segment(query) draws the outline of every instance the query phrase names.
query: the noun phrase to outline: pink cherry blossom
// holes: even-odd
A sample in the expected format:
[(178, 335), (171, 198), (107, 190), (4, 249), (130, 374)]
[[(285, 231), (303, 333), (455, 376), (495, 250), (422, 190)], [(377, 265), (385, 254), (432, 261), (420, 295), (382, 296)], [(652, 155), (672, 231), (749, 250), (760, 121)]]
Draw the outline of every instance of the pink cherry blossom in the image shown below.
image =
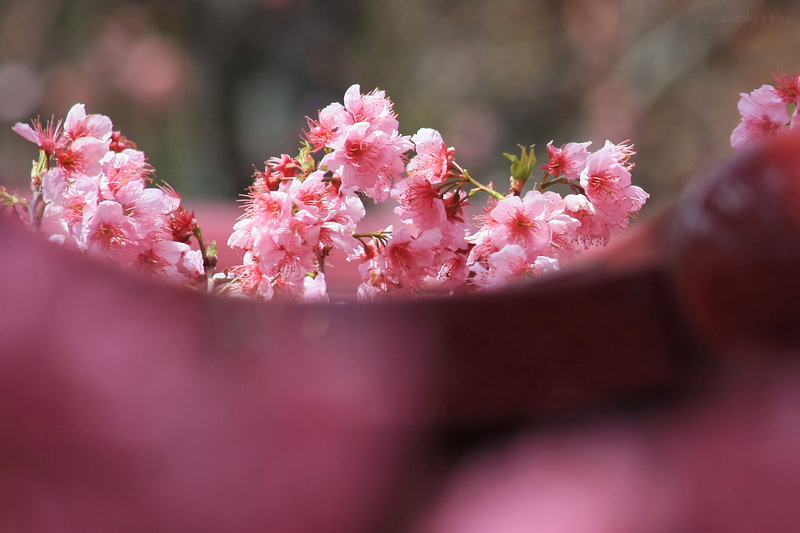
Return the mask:
[(558, 194), (547, 190), (543, 195), (546, 202), (545, 211), (545, 219), (551, 229), (551, 242), (545, 254), (563, 261), (576, 254), (580, 247), (576, 240), (575, 235), (581, 223), (566, 209), (565, 199)]
[(731, 137), (731, 144), (735, 149), (740, 150), (756, 141), (781, 134), (790, 123), (790, 119), (785, 102), (772, 86), (766, 84), (750, 93), (741, 93), (738, 108), (742, 118), (739, 124), (733, 131)]
[(74, 141), (85, 137), (89, 137), (97, 139), (107, 144), (111, 138), (112, 132), (112, 123), (110, 119), (103, 115), (96, 114), (86, 115), (84, 104), (75, 104), (67, 115), (64, 124), (64, 134), (69, 140)]
[(342, 117), (345, 126), (349, 126), (361, 122), (368, 122), (372, 128), (391, 134), (397, 131), (399, 125), (393, 110), (393, 106), (390, 100), (385, 96), (385, 92), (377, 89), (367, 94), (360, 94), (360, 85), (356, 84), (349, 87), (344, 96), (344, 113)]
[(469, 205), (467, 199), (467, 193), (460, 191), (451, 191), (446, 193), (442, 199), (445, 209), (445, 218), (444, 223), (440, 226), (442, 231), (442, 240), (439, 247), (455, 250), (468, 248), (466, 238), (469, 233), (470, 229), (464, 218), (464, 207)]
[(526, 256), (533, 259), (541, 253), (550, 241), (552, 230), (546, 219), (547, 198), (538, 190), (531, 190), (522, 198), (515, 196), (508, 196), (499, 201), (489, 214), (496, 223), (492, 236), (492, 243), (499, 248), (509, 244), (516, 244), (521, 246)]
[(611, 141), (606, 141), (604, 147), (588, 156), (586, 167), (580, 177), (580, 183), (586, 192), (586, 196), (595, 206), (599, 206), (605, 213), (625, 210), (629, 205), (625, 195), (625, 190), (631, 183), (631, 176), (629, 170), (619, 157), (622, 152)]
[(238, 294), (250, 296), (257, 296), (266, 299), (270, 299), (274, 296), (274, 291), (268, 278), (262, 272), (258, 263), (254, 261), (251, 253), (247, 252), (243, 258), (243, 263), (232, 268), (232, 273), (234, 282), (226, 285), (226, 289), (233, 294)]
[(382, 293), (394, 293), (413, 294), (422, 290), (424, 278), (431, 274), (436, 274), (434, 263), (435, 254), (434, 249), (441, 241), (441, 231), (437, 228), (422, 232), (415, 237), (408, 228), (392, 229), (391, 236), (378, 254), (370, 252), (364, 259), (359, 269), (364, 280), (359, 291), (360, 298), (371, 298)]
[(318, 273), (314, 275), (306, 275), (303, 281), (303, 292), (302, 297), (304, 301), (311, 302), (329, 302), (324, 273)]
[(286, 154), (281, 154), (283, 155), (279, 158), (274, 157), (269, 159), (266, 163), (269, 168), (278, 173), (284, 177), (294, 177), (298, 175), (298, 172), (302, 170), (299, 161)]
[(34, 143), (49, 157), (53, 155), (58, 150), (64, 147), (67, 141), (61, 136), (61, 121), (55, 122), (54, 120), (48, 121), (44, 127), (38, 118), (32, 122), (33, 128), (29, 125), (17, 122), (12, 129), (17, 133), (27, 140)]
[(155, 242), (150, 248), (139, 254), (138, 261), (141, 269), (154, 276), (183, 283), (197, 284), (205, 277), (202, 257), (199, 250), (193, 250), (188, 244), (172, 241), (164, 240)]
[(510, 283), (530, 279), (541, 274), (558, 269), (558, 261), (552, 257), (540, 256), (531, 261), (526, 259), (524, 250), (521, 246), (514, 244), (508, 244), (501, 249), (489, 255), (485, 262), (478, 262), (473, 265), (473, 270), (476, 274), (472, 281), (477, 286), (485, 290), (492, 290), (502, 288)]
[(82, 137), (77, 140), (70, 143), (62, 149), (56, 150), (55, 156), (61, 169), (67, 174), (74, 178), (79, 175), (96, 176), (102, 171), (102, 166), (101, 159), (105, 156), (108, 151), (107, 145), (103, 141), (90, 137)]
[[(269, 297), (278, 296), (299, 299), (325, 294), (323, 268), (332, 250), (343, 249), (348, 260), (358, 260), (362, 282), (357, 291), (360, 299), (411, 295), (434, 289), (447, 293), (496, 287), (555, 269), (587, 245), (605, 243), (613, 232), (624, 229), (649, 196), (630, 182), (632, 145), (608, 143), (592, 155), (588, 150), (589, 143), (568, 143), (559, 148), (548, 143), (549, 161), (543, 181), (522, 196), (525, 179), (518, 179), (505, 197), (475, 180), (455, 163), (453, 148), (448, 148), (437, 131), (424, 127), (410, 138), (400, 134), (391, 102), (381, 90), (362, 95), (357, 84), (347, 89), (343, 103), (332, 103), (319, 112), (317, 121), (309, 119), (308, 144), (310, 151), (327, 150), (316, 165), (306, 146), (301, 151), (303, 164), (287, 155), (268, 160), (264, 172), (256, 172), (244, 215), (236, 224), (228, 243), (245, 251), (245, 263), (234, 270), (231, 291)], [(359, 195), (371, 197), (378, 203), (391, 195), (400, 203), (394, 210), (406, 227), (388, 228), (376, 233), (356, 233), (356, 226), (365, 214)], [(474, 230), (465, 222), (464, 209), (468, 198), (482, 192), (492, 195)], [(570, 181), (574, 193), (567, 202), (559, 194), (543, 190), (565, 179)], [(406, 151), (416, 151), (407, 163)]]
[(378, 201), (383, 201), (388, 197), (391, 186), (398, 180), (405, 169), (403, 154), (412, 148), (408, 138), (395, 133), (389, 134), (380, 130), (372, 130), (368, 122), (359, 122), (347, 128), (344, 135), (336, 139), (331, 145), (333, 151), (325, 156), (320, 163), (320, 166), (341, 175), (342, 187), (345, 193), (361, 192)]
[(143, 153), (135, 150), (127, 149), (121, 152), (107, 152), (102, 161), (102, 174), (99, 179), (104, 198), (113, 199), (119, 191), (130, 183), (139, 183), (144, 187), (145, 183), (151, 180), (150, 176), (152, 169), (146, 161)]
[(408, 163), (406, 170), (411, 177), (420, 177), (434, 183), (446, 181), (451, 159), (454, 154), (454, 149), (447, 147), (438, 131), (428, 128), (423, 128), (410, 138), (417, 153)]
[(418, 175), (414, 175), (399, 182), (392, 190), (391, 194), (400, 204), (394, 211), (404, 223), (412, 224), (422, 230), (441, 226), (447, 218), (444, 201), (440, 195), (439, 188), (432, 185), (425, 177)]
[[(585, 191), (585, 196), (592, 204), (595, 210), (603, 214), (603, 221), (611, 230), (618, 231), (627, 228), (630, 217), (636, 214), (642, 207), (649, 195), (637, 186), (631, 185), (631, 176), (630, 171), (632, 167), (628, 160), (632, 152), (630, 146), (623, 144), (616, 145), (607, 140), (603, 148), (591, 154), (587, 159), (587, 166), (581, 175), (580, 182)], [(605, 238), (601, 238), (598, 242), (605, 242)]]
[(467, 261), (467, 255), (466, 250), (460, 251), (455, 251), (451, 249), (442, 249), (437, 255), (434, 261), (434, 265), (438, 265), (437, 278), (441, 282), (438, 289), (442, 293), (457, 293), (466, 290), (467, 286), (467, 281), (470, 274), (470, 270)]
[(71, 232), (76, 235), (80, 235), (80, 228), (82, 224), (95, 210), (99, 201), (101, 201), (97, 184), (91, 180), (84, 178), (75, 181), (66, 189), (58, 203), (52, 203), (51, 205), (54, 209), (58, 209), (61, 217), (71, 229)]
[(575, 230), (574, 236), (577, 243), (586, 248), (593, 244), (605, 244), (608, 240), (611, 234), (609, 226), (605, 222), (605, 218), (602, 212), (598, 212), (594, 205), (583, 194), (571, 194), (564, 197), (565, 208), (565, 212), (575, 219), (579, 221), (580, 225)]
[(554, 146), (551, 140), (547, 146), (549, 161), (547, 165), (540, 167), (552, 176), (557, 178), (563, 174), (567, 180), (577, 180), (585, 166), (586, 160), (589, 154), (587, 149), (591, 142), (587, 142), (579, 143), (571, 142), (564, 145), (560, 148)]
[(354, 84), (346, 92), (344, 98), (344, 105), (336, 102), (329, 105), (319, 112), (318, 120), (308, 119), (309, 130), (305, 136), (315, 152), (323, 148), (331, 148), (345, 136), (348, 128), (360, 122), (367, 122), (369, 131), (381, 131), (391, 136), (396, 135), (398, 124), (391, 101), (386, 97), (383, 91), (375, 90), (367, 94), (361, 94), (359, 85)]
[(316, 152), (326, 147), (329, 147), (337, 134), (339, 127), (339, 122), (337, 119), (337, 114), (332, 112), (327, 108), (319, 113), (319, 119), (317, 121), (307, 118), (309, 130), (304, 134), (308, 142), (312, 147), (312, 151)]
[(281, 234), (265, 234), (256, 239), (253, 251), (253, 257), (257, 260), (261, 272), (268, 277), (272, 282), (281, 284), (280, 292), (293, 295), (299, 292), (302, 286), (303, 278), (307, 272), (316, 270), (316, 262), (313, 249), (309, 246), (304, 246), (291, 237), (286, 239), (287, 233)]
[(800, 104), (800, 74), (796, 74), (792, 76), (779, 71), (773, 76), (778, 86), (774, 89), (777, 95), (787, 104)]
[(137, 241), (137, 231), (130, 219), (124, 215), (122, 207), (119, 203), (111, 201), (101, 201), (91, 217), (85, 222), (81, 240), (86, 249), (90, 252), (107, 256), (124, 265), (130, 265), (144, 249)]
[(441, 232), (438, 228), (422, 232), (417, 237), (413, 237), (410, 231), (402, 228), (393, 232), (383, 251), (380, 255), (380, 261), (385, 271), (393, 280), (406, 286), (416, 286), (427, 275), (431, 272), (434, 258), (434, 247), (438, 245), (441, 239)]

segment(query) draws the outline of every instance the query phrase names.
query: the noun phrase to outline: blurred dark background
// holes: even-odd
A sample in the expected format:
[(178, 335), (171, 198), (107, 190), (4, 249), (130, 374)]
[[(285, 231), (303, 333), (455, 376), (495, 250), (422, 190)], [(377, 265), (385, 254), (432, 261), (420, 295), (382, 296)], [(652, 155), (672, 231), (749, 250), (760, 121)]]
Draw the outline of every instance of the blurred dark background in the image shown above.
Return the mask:
[(502, 0), (443, 1), (401, 0), (1, 0), (0, 13), (0, 184), (25, 189), (35, 148), (9, 130), (13, 123), (37, 117), (64, 117), (73, 103), (84, 102), (89, 112), (104, 113), (147, 154), (159, 176), (191, 199), (236, 198), (252, 180), (253, 166), (283, 152), (295, 154), (306, 116), (341, 98), (348, 85), (359, 82), (365, 92), (379, 86), (393, 99), (403, 133), (411, 134), (424, 125), (438, 129), (473, 175), (505, 185), (509, 166), (501, 154), (535, 142), (539, 159), (545, 158), (545, 143), (592, 140), (598, 148), (605, 139), (634, 141), (637, 150), (634, 180), (652, 194), (650, 206), (663, 202), (692, 169), (711, 159), (732, 157), (729, 136), (738, 121), (738, 94), (771, 82), (775, 69), (792, 72), (800, 65), (800, 6), (790, 1), (684, 1), (584, 0), (546, 1)]

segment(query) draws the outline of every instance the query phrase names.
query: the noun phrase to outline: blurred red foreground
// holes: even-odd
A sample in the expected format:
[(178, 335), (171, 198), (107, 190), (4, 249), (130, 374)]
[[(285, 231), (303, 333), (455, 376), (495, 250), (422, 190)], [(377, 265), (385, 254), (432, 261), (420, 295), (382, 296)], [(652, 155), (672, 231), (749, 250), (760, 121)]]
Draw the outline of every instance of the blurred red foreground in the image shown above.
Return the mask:
[[(797, 531), (800, 527), (800, 223), (800, 140), (795, 136), (756, 150), (690, 187), (671, 209), (621, 238), (602, 255), (512, 291), (480, 296), (373, 304), (295, 305), (214, 297), (145, 280), (52, 245), (5, 218), (0, 225), (0, 531), (422, 531), (426, 532), (549, 531)], [(235, 215), (196, 207), (206, 235), (224, 242)]]

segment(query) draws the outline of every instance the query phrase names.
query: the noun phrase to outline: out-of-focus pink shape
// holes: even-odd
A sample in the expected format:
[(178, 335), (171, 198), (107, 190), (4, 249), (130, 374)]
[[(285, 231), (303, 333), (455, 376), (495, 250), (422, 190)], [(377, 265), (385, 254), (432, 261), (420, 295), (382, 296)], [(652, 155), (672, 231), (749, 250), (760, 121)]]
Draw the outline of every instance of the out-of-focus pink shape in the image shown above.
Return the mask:
[(674, 211), (675, 230), (671, 249), (685, 315), (707, 342), (729, 352), (747, 350), (765, 345), (773, 349), (797, 350), (800, 344), (800, 278), (797, 274), (800, 261), (800, 134), (793, 133), (749, 151), (711, 179), (695, 182), (688, 188)]
[(419, 521), (414, 531), (430, 533), (457, 533), (586, 532), (602, 533), (691, 531), (696, 532), (795, 532), (800, 524), (800, 510), (796, 507), (800, 492), (800, 364), (777, 364), (751, 361), (723, 371), (706, 394), (667, 408), (598, 420), (578, 427), (528, 434), (474, 453), (453, 475), (428, 515)]
[(3, 218), (0, 228), (3, 345), (0, 357), (0, 444), (0, 529), (79, 530), (208, 530), (349, 531), (371, 529), (390, 503), (404, 472), (399, 468), (419, 432), (425, 355), (429, 349), (421, 336), (393, 340), (399, 330), (364, 327), (357, 337), (369, 346), (384, 346), (379, 357), (353, 346), (354, 331), (359, 324), (351, 309), (264, 305), (239, 299), (213, 298), (132, 276), (68, 250), (58, 248)]

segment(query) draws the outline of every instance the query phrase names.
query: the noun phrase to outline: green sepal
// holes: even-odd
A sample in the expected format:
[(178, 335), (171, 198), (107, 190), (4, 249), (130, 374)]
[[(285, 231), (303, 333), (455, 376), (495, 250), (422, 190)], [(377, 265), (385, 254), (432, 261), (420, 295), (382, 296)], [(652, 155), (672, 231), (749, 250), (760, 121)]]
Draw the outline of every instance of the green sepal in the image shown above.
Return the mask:
[(297, 159), (300, 164), (303, 174), (308, 175), (316, 170), (316, 164), (312, 155), (311, 154), (312, 150), (312, 146), (305, 140), (299, 152)]
[(507, 159), (511, 161), (511, 175), (514, 182), (524, 182), (531, 177), (536, 163), (536, 158), (534, 154), (534, 145), (531, 145), (529, 154), (524, 146), (520, 145), (521, 151), (521, 157), (506, 153), (503, 154)]
[(218, 255), (218, 251), (216, 241), (212, 241), (206, 246), (206, 250), (207, 256), (212, 257), (217, 257)]

